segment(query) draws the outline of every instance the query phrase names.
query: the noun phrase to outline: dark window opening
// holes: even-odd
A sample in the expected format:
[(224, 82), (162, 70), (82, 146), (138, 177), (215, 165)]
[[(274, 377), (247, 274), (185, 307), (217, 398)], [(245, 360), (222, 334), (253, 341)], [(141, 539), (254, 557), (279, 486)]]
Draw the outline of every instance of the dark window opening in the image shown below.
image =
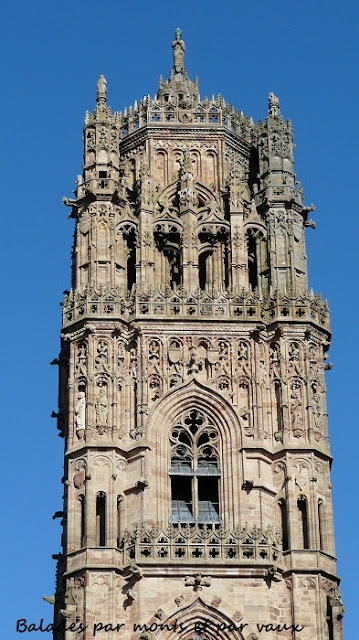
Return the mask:
[(117, 499), (117, 548), (121, 547), (120, 546), (121, 540), (121, 510), (122, 496), (118, 496)]
[(201, 523), (221, 522), (219, 515), (219, 501), (218, 478), (209, 476), (198, 476), (198, 522)]
[(127, 287), (129, 291), (131, 291), (136, 282), (136, 241), (135, 232), (131, 232), (127, 237)]
[(281, 386), (279, 381), (275, 381), (275, 391), (276, 403), (277, 425), (278, 431), (282, 431), (283, 429), (283, 424), (282, 403), (281, 390)]
[(308, 519), (308, 515), (307, 500), (304, 498), (298, 498), (297, 504), (300, 516), (302, 533), (302, 541), (303, 549), (309, 549), (309, 534)]
[(97, 494), (96, 501), (96, 514), (97, 536), (97, 546), (106, 546), (106, 494), (102, 493)]
[(80, 544), (81, 548), (85, 546), (85, 498), (83, 495), (79, 497), (80, 503)]
[(324, 550), (324, 538), (323, 533), (324, 535), (323, 526), (323, 515), (324, 505), (321, 499), (318, 502), (318, 515), (319, 535), (319, 546), (320, 550)]
[(203, 251), (199, 256), (199, 285), (202, 290), (205, 290), (207, 284), (209, 284), (208, 261), (212, 255), (212, 251)]
[(248, 235), (248, 262), (249, 282), (250, 288), (254, 291), (258, 286), (258, 271), (257, 260), (256, 239), (250, 232)]
[(286, 501), (282, 499), (279, 503), (280, 512), (281, 518), (281, 529), (282, 539), (283, 551), (285, 551), (289, 549), (288, 531), (287, 510)]
[(334, 640), (334, 633), (333, 616), (331, 603), (330, 598), (328, 595), (326, 601), (327, 602), (326, 617), (327, 624), (328, 628), (328, 640)]
[(107, 171), (99, 171), (99, 178), (107, 178)]
[(188, 476), (172, 476), (171, 479), (172, 503), (172, 514), (170, 522), (174, 524), (179, 523), (194, 523), (192, 500), (192, 478)]
[(165, 285), (173, 290), (177, 287), (181, 285), (182, 277), (181, 268), (182, 270), (181, 259), (181, 238), (180, 233), (179, 233), (174, 226), (169, 232), (165, 233), (158, 229), (154, 232), (154, 238), (159, 251), (162, 253), (165, 258), (165, 264), (163, 264), (164, 273), (162, 275)]
[(181, 269), (180, 252), (173, 250), (164, 250), (164, 254), (168, 260), (170, 275), (170, 288), (174, 289), (181, 284)]
[(228, 248), (226, 245), (224, 248), (224, 257), (223, 255), (224, 263), (224, 284), (225, 288), (228, 288), (230, 283), (230, 268), (229, 253)]

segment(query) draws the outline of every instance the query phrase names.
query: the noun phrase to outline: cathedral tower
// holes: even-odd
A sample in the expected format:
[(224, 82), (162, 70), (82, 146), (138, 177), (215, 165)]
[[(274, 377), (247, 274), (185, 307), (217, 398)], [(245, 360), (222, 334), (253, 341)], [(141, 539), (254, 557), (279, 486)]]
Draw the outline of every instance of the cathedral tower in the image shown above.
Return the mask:
[(61, 342), (58, 426), (65, 442), (63, 551), (58, 557), (55, 621), (69, 630), (54, 632), (56, 640), (82, 639), (168, 640), (177, 636), (182, 640), (251, 640), (261, 636), (260, 625), (270, 625), (265, 636), (306, 640), (341, 640), (342, 606), (335, 563), (330, 482), (331, 458), (328, 439), (324, 373), (330, 334), (327, 302), (308, 291), (305, 227), (314, 227), (294, 173), (292, 124), (281, 116), (278, 98), (271, 92), (266, 120), (255, 123), (229, 105), (221, 96), (200, 99), (198, 80), (191, 81), (184, 65), (184, 43), (178, 29), (173, 44), (173, 66), (166, 81), (161, 76), (157, 96), (145, 98), (123, 112), (112, 112), (107, 103), (107, 84), (103, 75), (98, 79), (96, 108), (85, 117), (83, 174), (78, 177), (75, 199), (63, 198), (76, 222), (72, 262), (72, 289), (64, 294)]

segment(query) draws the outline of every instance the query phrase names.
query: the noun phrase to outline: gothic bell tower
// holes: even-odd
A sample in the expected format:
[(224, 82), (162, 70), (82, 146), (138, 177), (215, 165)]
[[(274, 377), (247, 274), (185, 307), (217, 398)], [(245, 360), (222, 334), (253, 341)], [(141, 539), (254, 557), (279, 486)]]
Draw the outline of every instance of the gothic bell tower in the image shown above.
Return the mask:
[(55, 613), (56, 640), (85, 639), (168, 640), (177, 636), (182, 640), (253, 640), (261, 636), (260, 625), (270, 625), (265, 636), (306, 640), (342, 640), (341, 621), (343, 611), (335, 562), (330, 483), (330, 463), (324, 376), (330, 333), (327, 302), (308, 291), (305, 228), (313, 226), (294, 172), (292, 124), (281, 116), (278, 98), (271, 92), (266, 120), (256, 123), (226, 103), (222, 96), (200, 99), (198, 80), (190, 80), (184, 65), (185, 46), (178, 29), (173, 42), (173, 66), (166, 81), (161, 77), (156, 97), (147, 97), (120, 113), (107, 106), (107, 84), (103, 75), (98, 79), (96, 108), (85, 116), (83, 174), (78, 177), (75, 199), (63, 198), (76, 222), (72, 260), (72, 289), (64, 294), (61, 341), (58, 427), (65, 442), (63, 549), (58, 559)]

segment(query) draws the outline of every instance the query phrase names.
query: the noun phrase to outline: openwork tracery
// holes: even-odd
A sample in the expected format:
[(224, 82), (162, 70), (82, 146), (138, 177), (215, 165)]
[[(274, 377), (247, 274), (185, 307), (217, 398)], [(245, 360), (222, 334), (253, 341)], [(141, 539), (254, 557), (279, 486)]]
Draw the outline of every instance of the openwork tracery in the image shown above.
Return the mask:
[(219, 480), (220, 476), (219, 463), (219, 437), (217, 429), (203, 412), (192, 409), (181, 417), (171, 431), (170, 437), (171, 447), (171, 463), (170, 470), (172, 494), (172, 510), (171, 523), (178, 523), (185, 522), (190, 523), (197, 523), (222, 522), (219, 513)]

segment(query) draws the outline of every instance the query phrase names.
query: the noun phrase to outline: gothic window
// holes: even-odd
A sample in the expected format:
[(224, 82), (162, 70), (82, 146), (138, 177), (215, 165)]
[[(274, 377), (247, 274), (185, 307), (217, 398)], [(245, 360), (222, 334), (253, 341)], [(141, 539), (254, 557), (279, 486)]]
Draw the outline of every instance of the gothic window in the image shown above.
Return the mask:
[(248, 232), (247, 240), (248, 246), (248, 268), (249, 286), (253, 292), (258, 286), (258, 259), (257, 252), (256, 239), (252, 233)]
[(123, 512), (123, 496), (119, 495), (118, 497), (117, 495), (117, 546), (119, 549), (121, 539), (122, 527), (122, 523), (121, 523)]
[(96, 497), (96, 530), (97, 546), (101, 547), (106, 545), (106, 494), (103, 492), (99, 492)]
[(181, 281), (181, 266), (180, 251), (176, 248), (169, 248), (164, 250), (164, 255), (166, 259), (167, 263), (168, 278), (170, 286), (173, 289), (180, 285)]
[(206, 285), (210, 285), (213, 281), (213, 250), (207, 250), (200, 253), (199, 258), (199, 285), (202, 290), (206, 290)]
[(182, 274), (181, 269), (181, 250), (180, 246), (181, 242), (181, 237), (177, 228), (173, 226), (165, 232), (160, 229), (156, 229), (154, 235), (157, 246), (161, 256), (160, 262), (161, 278), (162, 286), (171, 288), (174, 291), (181, 283)]
[(331, 597), (327, 596), (326, 601), (327, 604), (326, 617), (328, 632), (328, 640), (334, 640), (334, 634), (333, 615), (332, 608), (330, 598)]
[(282, 431), (283, 429), (283, 420), (282, 403), (281, 384), (277, 379), (274, 384), (275, 386), (276, 411), (277, 417), (277, 427), (278, 431)]
[(308, 510), (308, 505), (307, 500), (304, 496), (300, 496), (297, 501), (297, 506), (299, 514), (300, 525), (301, 533), (300, 548), (305, 549), (309, 549), (309, 533)]
[(86, 496), (83, 495), (79, 496), (80, 508), (80, 545), (82, 549), (85, 545), (85, 497)]
[(285, 499), (281, 499), (278, 504), (280, 512), (280, 520), (281, 532), (283, 551), (287, 551), (289, 549), (288, 530), (287, 506)]
[(127, 251), (127, 288), (130, 292), (136, 281), (136, 235), (134, 230), (131, 230), (126, 237)]
[(269, 257), (266, 239), (261, 231), (257, 229), (251, 228), (246, 232), (247, 246), (247, 257), (248, 279), (249, 288), (253, 291), (258, 288), (260, 294), (268, 292), (270, 275), (269, 266)]
[(318, 515), (319, 537), (319, 548), (320, 550), (324, 550), (324, 517), (323, 519), (324, 513), (324, 504), (321, 498), (318, 502)]
[(172, 430), (170, 436), (171, 448), (171, 466), (169, 472), (171, 480), (172, 506), (172, 514), (170, 522), (174, 524), (183, 523), (197, 524), (214, 523), (221, 523), (219, 512), (219, 480), (220, 476), (218, 443), (219, 439), (217, 430), (206, 416), (197, 410), (191, 410), (180, 419)]

